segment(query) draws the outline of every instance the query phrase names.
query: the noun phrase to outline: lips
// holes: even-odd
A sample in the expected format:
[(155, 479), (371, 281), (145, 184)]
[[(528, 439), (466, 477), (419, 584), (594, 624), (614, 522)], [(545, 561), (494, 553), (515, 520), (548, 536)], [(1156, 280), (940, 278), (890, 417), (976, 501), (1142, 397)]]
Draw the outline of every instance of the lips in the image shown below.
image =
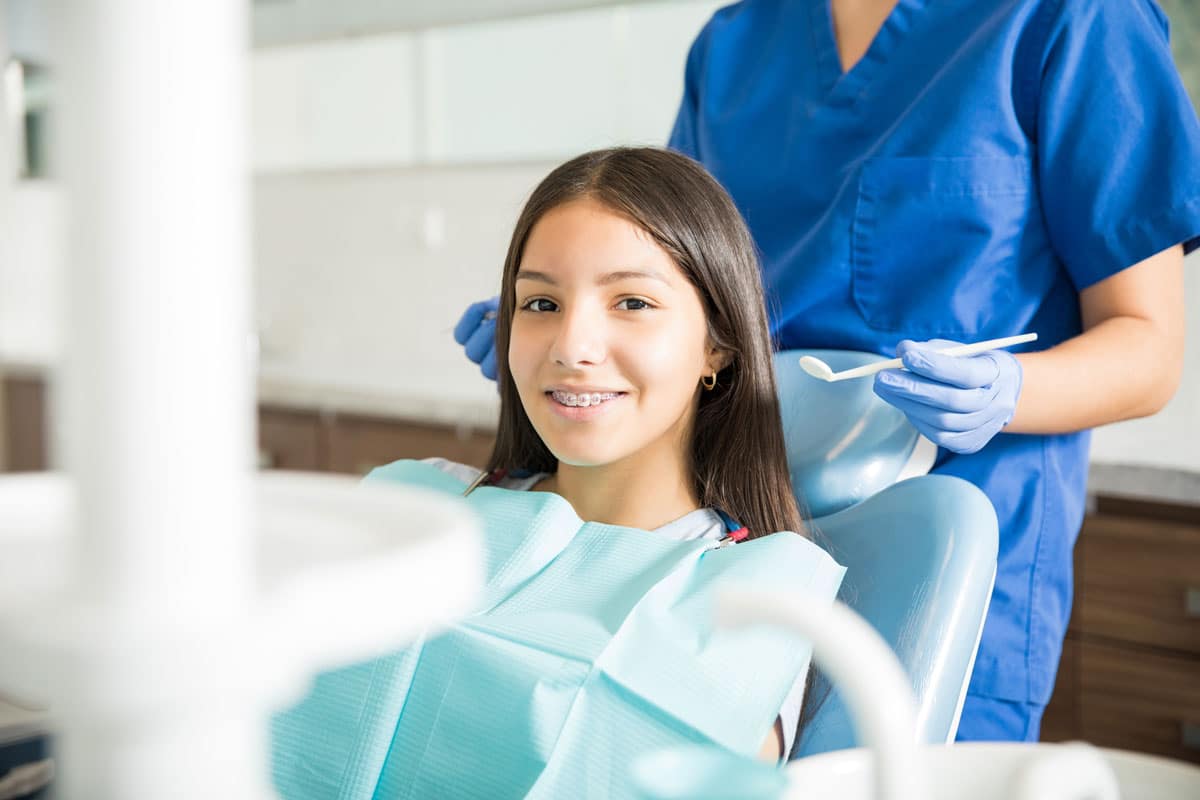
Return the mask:
[(620, 397), (623, 393), (619, 392), (597, 391), (584, 391), (576, 392), (564, 390), (552, 390), (548, 393), (553, 400), (563, 405), (573, 407), (583, 407), (596, 406)]
[(607, 413), (611, 408), (620, 404), (626, 393), (622, 392), (599, 391), (591, 392), (578, 391), (574, 392), (560, 389), (544, 392), (552, 411), (558, 416), (573, 421), (586, 421)]

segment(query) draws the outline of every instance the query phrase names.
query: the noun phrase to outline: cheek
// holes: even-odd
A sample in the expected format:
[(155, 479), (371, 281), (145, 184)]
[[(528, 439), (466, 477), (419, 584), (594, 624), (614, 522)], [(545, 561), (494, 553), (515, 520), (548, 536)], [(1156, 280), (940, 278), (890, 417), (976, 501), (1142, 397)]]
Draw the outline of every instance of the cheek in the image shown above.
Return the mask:
[(510, 337), (508, 352), (509, 371), (519, 390), (528, 383), (536, 380), (539, 368), (544, 356), (544, 349), (535, 332), (528, 330), (526, 326), (514, 324)]
[(510, 338), (507, 356), (510, 372), (515, 380), (519, 384), (523, 376), (528, 374), (530, 344), (527, 337), (520, 336), (514, 327)]
[(663, 398), (670, 396), (683, 400), (690, 399), (697, 385), (698, 377), (703, 367), (704, 352), (690, 328), (660, 331), (658, 335), (641, 336), (626, 347), (624, 360), (630, 374), (646, 393)]

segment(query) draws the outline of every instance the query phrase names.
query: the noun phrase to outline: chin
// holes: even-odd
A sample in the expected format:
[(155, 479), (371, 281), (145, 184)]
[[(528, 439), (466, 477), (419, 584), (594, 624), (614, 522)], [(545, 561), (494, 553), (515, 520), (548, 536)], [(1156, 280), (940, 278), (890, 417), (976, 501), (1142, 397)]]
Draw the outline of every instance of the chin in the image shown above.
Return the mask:
[(602, 446), (594, 443), (553, 441), (543, 437), (543, 441), (559, 463), (575, 467), (595, 467), (607, 465), (620, 459), (620, 455), (615, 452), (611, 446)]

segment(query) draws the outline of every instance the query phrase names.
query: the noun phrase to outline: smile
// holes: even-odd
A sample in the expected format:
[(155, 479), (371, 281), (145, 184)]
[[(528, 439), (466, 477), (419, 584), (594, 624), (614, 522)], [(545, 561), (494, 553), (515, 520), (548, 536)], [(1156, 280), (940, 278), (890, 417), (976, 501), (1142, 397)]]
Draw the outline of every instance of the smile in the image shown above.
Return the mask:
[(548, 393), (558, 404), (570, 407), (584, 407), (597, 406), (619, 397), (624, 393), (611, 392), (603, 393), (584, 393), (578, 394), (560, 391), (552, 391)]

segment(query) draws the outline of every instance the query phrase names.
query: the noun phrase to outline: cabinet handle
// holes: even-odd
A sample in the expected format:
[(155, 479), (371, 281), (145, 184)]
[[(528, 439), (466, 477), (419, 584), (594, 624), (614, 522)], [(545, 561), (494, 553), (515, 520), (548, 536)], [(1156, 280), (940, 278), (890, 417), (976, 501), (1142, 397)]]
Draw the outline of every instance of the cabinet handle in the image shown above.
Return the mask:
[(1185, 611), (1187, 617), (1194, 618), (1200, 618), (1200, 587), (1188, 587), (1185, 591)]
[(1188, 749), (1196, 750), (1200, 750), (1200, 724), (1186, 721), (1181, 724), (1181, 741), (1183, 746)]

